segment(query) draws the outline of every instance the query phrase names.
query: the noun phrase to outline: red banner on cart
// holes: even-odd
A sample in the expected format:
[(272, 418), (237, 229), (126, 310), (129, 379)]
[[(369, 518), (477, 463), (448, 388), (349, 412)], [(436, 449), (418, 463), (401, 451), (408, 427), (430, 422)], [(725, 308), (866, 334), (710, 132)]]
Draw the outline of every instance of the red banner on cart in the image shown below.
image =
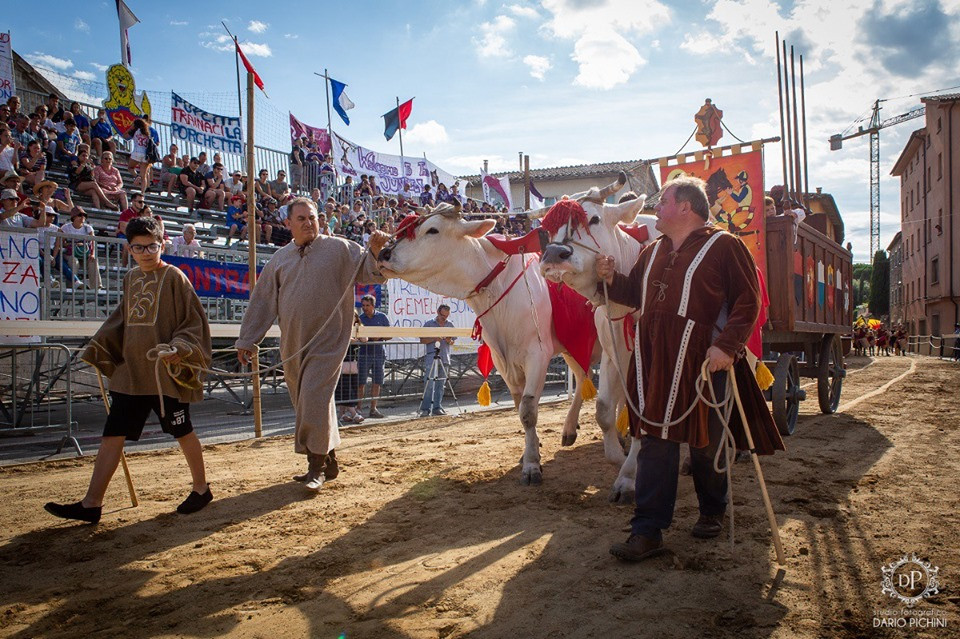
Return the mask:
[(767, 276), (766, 266), (763, 168), (762, 151), (752, 151), (743, 153), (667, 166), (661, 165), (661, 180), (664, 185), (675, 176), (682, 174), (700, 178), (705, 181), (710, 209), (710, 222), (739, 237), (749, 249), (762, 273)]

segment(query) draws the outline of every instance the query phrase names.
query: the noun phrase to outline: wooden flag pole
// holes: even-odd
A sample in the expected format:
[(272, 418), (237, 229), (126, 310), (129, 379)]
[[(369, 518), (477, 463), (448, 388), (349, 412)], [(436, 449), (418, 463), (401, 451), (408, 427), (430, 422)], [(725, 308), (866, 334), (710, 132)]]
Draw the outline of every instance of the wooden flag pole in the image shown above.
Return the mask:
[(398, 127), (399, 140), (401, 159), (401, 171), (400, 194), (405, 196), (406, 193), (403, 187), (406, 183), (406, 177), (404, 153), (403, 147), (402, 136), (403, 124), (400, 120), (399, 106), (400, 106), (399, 98), (397, 95), (396, 100), (397, 107)]
[[(257, 245), (259, 228), (256, 217), (256, 202), (254, 181), (256, 173), (255, 161), (254, 128), (254, 81), (253, 74), (247, 72), (247, 98), (248, 102), (247, 121), (247, 169), (248, 179), (247, 188), (248, 268), (249, 294), (251, 298), (256, 283), (257, 275)], [(258, 351), (254, 351), (251, 364), (252, 372), (252, 406), (254, 417), (255, 437), (262, 438), (261, 392), (259, 370), (259, 356)]]

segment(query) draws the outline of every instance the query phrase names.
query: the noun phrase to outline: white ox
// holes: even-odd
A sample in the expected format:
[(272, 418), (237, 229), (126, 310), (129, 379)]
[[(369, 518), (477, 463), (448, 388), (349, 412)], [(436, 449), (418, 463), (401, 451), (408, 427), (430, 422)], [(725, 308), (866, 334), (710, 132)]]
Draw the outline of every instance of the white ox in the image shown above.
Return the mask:
[[(635, 310), (612, 302), (608, 306), (597, 288), (598, 280), (595, 269), (596, 253), (613, 256), (618, 272), (629, 274), (644, 246), (661, 235), (655, 228), (656, 217), (639, 214), (645, 203), (645, 196), (618, 204), (606, 204), (589, 197), (590, 193), (581, 203), (585, 211), (589, 232), (565, 224), (548, 237), (549, 241), (541, 260), (541, 273), (548, 279), (568, 285), (596, 305), (594, 318), (602, 351), (596, 417), (602, 432), (616, 432), (617, 413), (625, 403), (623, 385), (633, 353), (628, 350), (624, 336), (623, 323), (627, 314), (635, 315)], [(621, 467), (609, 500), (620, 503), (633, 503), (639, 440), (632, 440), (628, 454), (624, 457), (622, 449), (607, 448), (605, 439), (605, 451), (608, 459)], [(649, 238), (643, 245), (620, 228), (619, 224), (636, 224), (647, 227)], [(619, 184), (623, 184), (626, 178), (622, 175)]]
[[(525, 433), (521, 483), (538, 485), (542, 480), (538, 434), (536, 430), (539, 403), (550, 359), (561, 353), (576, 375), (577, 389), (563, 427), (562, 445), (572, 445), (576, 437), (581, 400), (582, 374), (558, 341), (553, 326), (551, 305), (547, 285), (539, 271), (535, 260), (520, 274), (530, 257), (517, 255), (510, 258), (505, 269), (482, 291), (473, 294), (474, 289), (506, 255), (486, 237), (496, 223), (492, 220), (469, 221), (462, 218), (459, 206), (443, 204), (419, 219), (412, 236), (398, 237), (382, 250), (378, 258), (379, 271), (386, 277), (398, 277), (439, 294), (464, 300), (479, 316), (492, 307), (482, 318), (483, 340), (490, 348), (493, 361), (511, 393)], [(617, 449), (623, 455), (614, 429), (604, 434), (605, 450)], [(499, 303), (495, 303), (519, 275), (520, 278)]]

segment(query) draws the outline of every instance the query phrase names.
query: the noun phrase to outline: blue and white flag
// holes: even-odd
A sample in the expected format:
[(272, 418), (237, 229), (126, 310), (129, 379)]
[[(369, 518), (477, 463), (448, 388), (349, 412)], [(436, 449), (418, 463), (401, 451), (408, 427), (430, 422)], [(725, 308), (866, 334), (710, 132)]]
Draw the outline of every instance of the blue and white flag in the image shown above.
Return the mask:
[(348, 126), (350, 123), (346, 111), (355, 107), (355, 105), (344, 92), (345, 84), (329, 77), (333, 96), (333, 108)]

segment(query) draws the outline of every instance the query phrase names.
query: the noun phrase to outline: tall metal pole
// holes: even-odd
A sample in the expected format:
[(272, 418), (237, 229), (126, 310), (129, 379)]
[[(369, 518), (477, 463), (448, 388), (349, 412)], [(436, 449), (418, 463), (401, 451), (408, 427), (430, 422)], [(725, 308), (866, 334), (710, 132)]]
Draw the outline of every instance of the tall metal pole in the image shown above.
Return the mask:
[(796, 73), (794, 59), (794, 48), (791, 44), (790, 51), (791, 77), (792, 86), (793, 112), (793, 124), (795, 167), (795, 188), (798, 196), (797, 201), (801, 206), (805, 205), (805, 200), (802, 191), (801, 172), (799, 127), (798, 122), (798, 106), (796, 88)]
[(803, 146), (803, 167), (804, 191), (809, 194), (808, 163), (807, 136), (805, 109), (805, 89), (804, 78), (803, 55), (799, 55), (800, 65), (800, 79), (801, 115), (801, 119), (803, 127), (803, 136), (802, 140)]
[(530, 178), (529, 159), (529, 155), (524, 155), (523, 180), (524, 178), (524, 211), (530, 211)]
[(775, 46), (776, 50), (778, 85), (779, 111), (780, 118), (781, 140), (781, 148), (783, 175), (784, 198), (787, 192), (787, 149), (786, 151), (787, 140), (785, 132), (785, 123), (784, 106), (783, 89), (781, 81), (781, 67), (780, 44), (779, 33), (775, 31), (776, 42)]
[(237, 87), (238, 107), (239, 117), (243, 117), (242, 102), (241, 84), (239, 66), (239, 61), (238, 44), (236, 36), (234, 36), (235, 48), (235, 59), (237, 83)]
[(784, 39), (782, 46), (784, 73), (784, 87), (786, 122), (786, 129), (787, 171), (787, 181), (785, 185), (785, 193), (789, 194), (790, 199), (794, 199), (793, 177), (794, 173), (793, 162), (793, 148), (792, 141), (790, 95), (789, 90), (789, 70), (787, 65), (786, 44)]
[[(248, 223), (248, 267), (249, 293), (251, 297), (257, 280), (257, 253), (258, 225), (256, 221), (256, 204), (254, 178), (256, 174), (255, 159), (254, 114), (254, 83), (253, 74), (247, 72), (247, 99), (248, 103), (247, 124), (247, 209), (248, 215), (252, 215), (252, 223)], [(255, 351), (252, 358), (252, 408), (254, 416), (255, 437), (262, 437), (261, 395), (260, 391), (259, 360), (259, 353)]]
[(397, 95), (396, 99), (396, 103), (398, 111), (398, 129), (400, 149), (401, 159), (401, 171), (400, 194), (405, 194), (403, 187), (406, 183), (405, 167), (405, 163), (402, 139), (402, 128), (400, 121), (399, 107), (400, 105), (399, 98)]

